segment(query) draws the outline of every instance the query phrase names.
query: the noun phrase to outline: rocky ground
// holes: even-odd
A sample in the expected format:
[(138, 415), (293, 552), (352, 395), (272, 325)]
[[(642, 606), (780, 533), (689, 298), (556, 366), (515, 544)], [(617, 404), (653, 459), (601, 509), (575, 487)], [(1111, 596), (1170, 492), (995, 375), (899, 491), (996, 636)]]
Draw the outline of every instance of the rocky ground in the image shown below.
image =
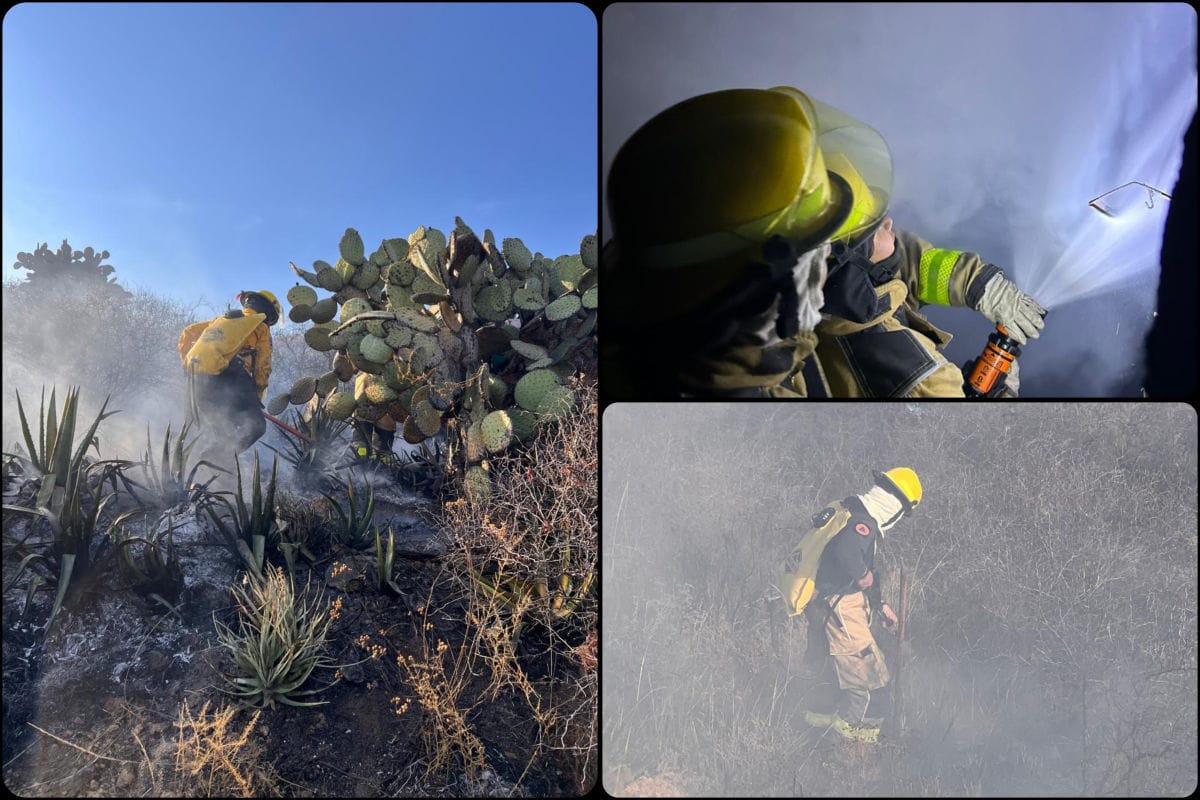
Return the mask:
[[(225, 549), (208, 541), (205, 523), (183, 506), (175, 539), (186, 582), (172, 613), (124, 588), (114, 569), (99, 569), (73, 592), (47, 635), (44, 626), (52, 597), (42, 591), (24, 614), (25, 593), (11, 586), (16, 566), (5, 559), (3, 657), (3, 783), (21, 796), (160, 796), (227, 793), (175, 770), (181, 705), (186, 702), (191, 714), (227, 701), (220, 689), (220, 671), (231, 671), (232, 661), (215, 636), (213, 616), (231, 625), (236, 619), (229, 589), (237, 579), (237, 566)], [(336, 675), (316, 673), (313, 684), (334, 684), (315, 697), (326, 703), (312, 708), (277, 707), (263, 711), (242, 749), (247, 764), (260, 775), (259, 791), (286, 796), (509, 795), (578, 795), (578, 766), (560, 750), (539, 745), (537, 729), (523, 697), (503, 692), (494, 701), (474, 703), (467, 720), (483, 742), (489, 767), (473, 784), (454, 774), (427, 775), (426, 738), (430, 724), (395, 661), (398, 654), (420, 655), (440, 639), (456, 647), (467, 633), (444, 562), (447, 536), (421, 521), (424, 500), (395, 490), (377, 495), (377, 520), (390, 521), (397, 532), (396, 579), (402, 594), (380, 593), (374, 585), (374, 550), (352, 551), (335, 545), (316, 551), (317, 562), (297, 568), (297, 583), (339, 607), (328, 638), (328, 650), (342, 667)], [(579, 665), (541, 663), (534, 640), (522, 663), (535, 686), (545, 688)], [(231, 732), (241, 732), (253, 715), (245, 709), (232, 718)], [(483, 688), (482, 675), (462, 695), (470, 699)], [(5, 527), (29, 524), (5, 512)]]

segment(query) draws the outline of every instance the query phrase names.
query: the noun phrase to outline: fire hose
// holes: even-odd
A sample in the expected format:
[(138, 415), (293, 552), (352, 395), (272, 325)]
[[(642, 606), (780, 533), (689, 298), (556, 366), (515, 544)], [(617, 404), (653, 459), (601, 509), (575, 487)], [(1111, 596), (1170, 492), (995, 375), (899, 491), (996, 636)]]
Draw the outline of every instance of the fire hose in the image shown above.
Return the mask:
[(262, 412), (264, 418), (273, 423), (285, 431), (294, 435), (310, 443), (312, 439), (296, 429), (290, 426), (281, 420), (265, 411)]

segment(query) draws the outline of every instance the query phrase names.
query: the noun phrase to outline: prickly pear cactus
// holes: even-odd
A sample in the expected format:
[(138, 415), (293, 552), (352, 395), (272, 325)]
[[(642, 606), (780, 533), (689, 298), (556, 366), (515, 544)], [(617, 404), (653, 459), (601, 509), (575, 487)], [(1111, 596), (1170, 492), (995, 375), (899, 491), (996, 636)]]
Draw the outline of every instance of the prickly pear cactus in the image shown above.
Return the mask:
[[(448, 236), (435, 228), (421, 226), (407, 237), (386, 238), (369, 254), (358, 231), (348, 227), (339, 241), (336, 264), (315, 260), (313, 272), (291, 268), (308, 286), (335, 294), (322, 298), (301, 285), (292, 291), (301, 317), (327, 326), (318, 333), (305, 333), (309, 347), (334, 353), (333, 373), (340, 382), (362, 377), (354, 394), (334, 391), (327, 376), (321, 383), (325, 405), (336, 416), (353, 414), (365, 420), (392, 416), (406, 441), (416, 444), (445, 430), (451, 444), (447, 469), (458, 474), (469, 497), (486, 498), (489, 477), (486, 457), (535, 436), (537, 422), (563, 414), (575, 401), (567, 382), (577, 372), (595, 370), (598, 250), (596, 235), (584, 236), (578, 253), (549, 258), (531, 250), (518, 238), (504, 238), (499, 245), (489, 229), (480, 239), (460, 217)], [(315, 392), (307, 382), (294, 388), (289, 399), (308, 401)]]

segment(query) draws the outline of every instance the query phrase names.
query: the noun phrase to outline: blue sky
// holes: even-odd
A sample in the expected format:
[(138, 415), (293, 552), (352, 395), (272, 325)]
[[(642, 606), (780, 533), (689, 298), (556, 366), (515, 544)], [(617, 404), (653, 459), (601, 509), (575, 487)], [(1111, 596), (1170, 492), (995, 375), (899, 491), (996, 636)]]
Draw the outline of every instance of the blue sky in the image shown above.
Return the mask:
[(371, 250), (385, 237), (406, 236), (421, 224), (449, 231), (458, 214), (480, 234), (490, 227), (498, 238), (516, 236), (549, 256), (577, 250), (580, 239), (597, 228), (597, 23), (593, 12), (579, 4), (38, 4), (17, 5), (3, 19), (3, 278), (26, 275), (12, 269), (17, 253), (43, 242), (109, 250), (118, 281), (190, 303), (202, 300), (219, 312), (243, 288), (285, 291), (296, 282), (287, 262), (309, 269), (314, 259), (334, 260), (345, 227), (356, 227)]

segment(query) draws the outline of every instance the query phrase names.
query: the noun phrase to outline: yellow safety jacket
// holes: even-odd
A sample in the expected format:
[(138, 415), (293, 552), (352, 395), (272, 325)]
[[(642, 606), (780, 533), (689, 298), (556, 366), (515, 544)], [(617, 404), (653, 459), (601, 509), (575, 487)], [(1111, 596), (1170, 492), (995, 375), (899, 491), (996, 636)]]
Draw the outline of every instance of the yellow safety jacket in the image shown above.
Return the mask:
[[(195, 323), (186, 327), (182, 333), (178, 343), (180, 358), (185, 368), (199, 354), (193, 349), (204, 344), (212, 344), (202, 356), (206, 365), (204, 372), (221, 371), (236, 359), (254, 380), (260, 400), (265, 396), (271, 371), (272, 344), (269, 328), (265, 323), (265, 315), (247, 312), (241, 318), (223, 315), (207, 322)], [(213, 336), (218, 331), (229, 330), (230, 336)], [(204, 335), (209, 332), (207, 341)]]
[(825, 318), (817, 326), (818, 341), (816, 352), (834, 397), (963, 397), (961, 370), (940, 353), (953, 336), (933, 325), (918, 309), (924, 305), (974, 306), (988, 281), (1001, 269), (985, 262), (975, 253), (940, 249), (912, 234), (896, 230), (896, 246), (901, 259), (895, 278), (875, 288), (877, 297), (886, 299), (886, 310), (866, 322), (858, 323), (839, 318)]

